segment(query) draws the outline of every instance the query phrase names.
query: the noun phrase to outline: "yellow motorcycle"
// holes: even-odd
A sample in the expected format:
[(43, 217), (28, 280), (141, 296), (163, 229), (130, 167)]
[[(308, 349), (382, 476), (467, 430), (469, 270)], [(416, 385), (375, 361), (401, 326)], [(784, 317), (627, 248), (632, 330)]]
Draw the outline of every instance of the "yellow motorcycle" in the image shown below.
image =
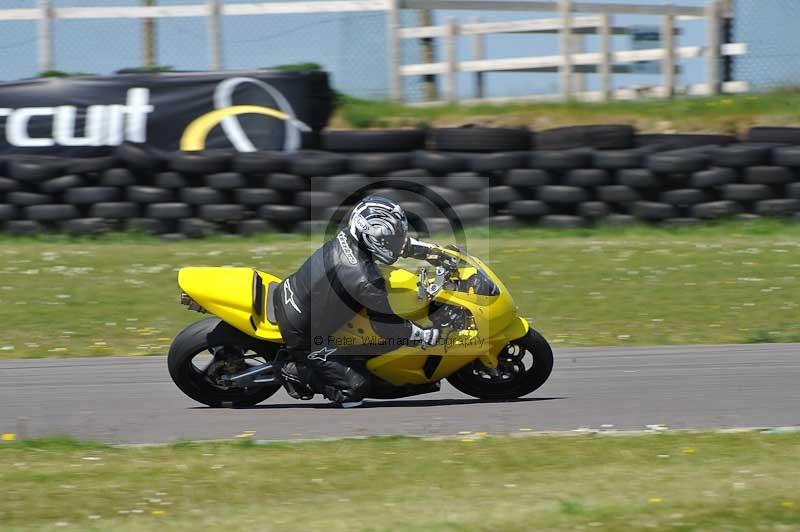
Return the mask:
[[(439, 328), (442, 332), (439, 342), (425, 349), (403, 343), (388, 345), (373, 331), (366, 312), (359, 313), (333, 336), (334, 344), (359, 353), (373, 378), (371, 398), (398, 398), (438, 391), (440, 380), (445, 379), (457, 389), (473, 397), (490, 400), (509, 400), (527, 395), (543, 385), (552, 371), (553, 353), (546, 339), (519, 316), (511, 296), (500, 280), (483, 262), (454, 247), (439, 249), (450, 257), (447, 264), (411, 271), (397, 267), (382, 267), (390, 302), (394, 312), (422, 326)], [(180, 301), (191, 310), (216, 316), (191, 324), (174, 339), (168, 355), (169, 372), (176, 385), (190, 398), (210, 406), (252, 406), (268, 398), (281, 388), (279, 373), (285, 351), (272, 304), (280, 279), (265, 272), (248, 268), (189, 268), (180, 269), (178, 280), (182, 292)]]

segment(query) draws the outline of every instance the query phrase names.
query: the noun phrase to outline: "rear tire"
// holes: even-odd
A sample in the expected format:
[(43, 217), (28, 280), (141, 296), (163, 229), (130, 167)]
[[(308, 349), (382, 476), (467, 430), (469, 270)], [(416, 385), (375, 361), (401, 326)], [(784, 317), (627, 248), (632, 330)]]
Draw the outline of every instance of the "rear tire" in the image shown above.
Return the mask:
[[(483, 372), (490, 370), (477, 360), (449, 377), (448, 382), (461, 392), (480, 399), (493, 400), (509, 400), (519, 398), (531, 393), (543, 385), (550, 376), (553, 365), (553, 355), (551, 347), (545, 338), (537, 331), (531, 328), (525, 336), (509, 343), (503, 350), (500, 357), (501, 363), (498, 369), (503, 369), (503, 354), (519, 349), (520, 356), (518, 360), (522, 361), (530, 355), (532, 359), (532, 366), (523, 372), (518, 371), (504, 380), (498, 380), (490, 378)], [(506, 363), (507, 368), (514, 366)]]
[(246, 407), (255, 405), (265, 400), (271, 396), (280, 388), (280, 384), (268, 384), (256, 387), (225, 390), (214, 385), (193, 365), (193, 358), (199, 354), (207, 352), (210, 347), (220, 347), (209, 345), (208, 335), (223, 323), (219, 318), (208, 318), (191, 325), (178, 334), (171, 345), (168, 357), (168, 367), (171, 378), (181, 391), (194, 400), (212, 407), (228, 406), (233, 407)]

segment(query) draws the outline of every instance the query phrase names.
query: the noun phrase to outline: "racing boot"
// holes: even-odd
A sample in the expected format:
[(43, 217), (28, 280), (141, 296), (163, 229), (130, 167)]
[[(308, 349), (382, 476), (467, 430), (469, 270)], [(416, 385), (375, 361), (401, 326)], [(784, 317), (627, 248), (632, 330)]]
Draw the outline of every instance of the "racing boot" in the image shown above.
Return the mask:
[(293, 361), (288, 361), (281, 368), (280, 374), (282, 383), (285, 389), (290, 396), (296, 399), (305, 400), (309, 400), (313, 398), (315, 394), (310, 385), (311, 379), (311, 373), (308, 367), (304, 365), (299, 365)]
[(360, 401), (355, 401), (341, 402), (333, 403), (334, 405), (344, 409), (356, 408), (361, 406), (363, 405), (363, 401), (358, 400)]

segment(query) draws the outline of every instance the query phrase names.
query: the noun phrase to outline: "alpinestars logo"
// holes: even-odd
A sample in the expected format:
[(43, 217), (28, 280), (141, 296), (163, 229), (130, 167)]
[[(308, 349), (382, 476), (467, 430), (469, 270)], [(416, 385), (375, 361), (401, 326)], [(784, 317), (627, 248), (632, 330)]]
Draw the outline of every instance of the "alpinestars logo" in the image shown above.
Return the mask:
[(338, 350), (335, 348), (324, 347), (320, 350), (315, 352), (310, 353), (307, 357), (308, 359), (313, 360), (327, 361), (328, 356), (333, 354)]
[(302, 314), (302, 312), (299, 308), (294, 299), (294, 294), (292, 289), (290, 285), (290, 281), (288, 280), (283, 284), (284, 296), (284, 304), (291, 304), (294, 309), (300, 314)]
[(337, 237), (343, 252), (348, 261), (353, 265), (357, 265), (357, 260), (353, 253), (347, 240), (347, 237), (344, 232), (340, 231)]

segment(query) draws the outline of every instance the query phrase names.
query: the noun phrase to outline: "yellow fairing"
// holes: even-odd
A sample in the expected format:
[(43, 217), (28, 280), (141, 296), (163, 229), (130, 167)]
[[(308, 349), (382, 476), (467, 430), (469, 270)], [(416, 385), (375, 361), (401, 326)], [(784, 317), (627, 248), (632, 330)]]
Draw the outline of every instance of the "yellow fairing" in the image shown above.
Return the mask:
[[(498, 354), (509, 342), (527, 334), (529, 327), (527, 321), (517, 315), (512, 298), (496, 275), (480, 261), (452, 251), (453, 255), (466, 262), (467, 266), (459, 270), (459, 277), (465, 280), (482, 269), (499, 288), (499, 295), (490, 296), (447, 290), (439, 291), (434, 300), (468, 309), (474, 320), (474, 326), (468, 331), (446, 331), (438, 345), (424, 350), (417, 347), (401, 346), (383, 355), (370, 359), (366, 365), (371, 373), (395, 385), (428, 383), (439, 381), (478, 358), (485, 366), (496, 367)], [(278, 327), (268, 321), (266, 296), (268, 284), (281, 281), (275, 276), (248, 268), (185, 268), (179, 271), (179, 284), (182, 290), (205, 309), (246, 334), (267, 341), (283, 343)], [(427, 300), (419, 300), (417, 294), (417, 275), (406, 270), (386, 267), (384, 271), (391, 306), (396, 313), (422, 326), (430, 326)], [(382, 341), (373, 330), (366, 314), (363, 310), (334, 335), (339, 345), (351, 346)], [(254, 272), (263, 280), (264, 292), (259, 313), (253, 312), (254, 298)], [(438, 355), (442, 357), (435, 370), (430, 376), (426, 376), (424, 366), (430, 355)]]
[(182, 290), (207, 311), (248, 335), (267, 341), (283, 342), (278, 327), (267, 320), (266, 291), (269, 283), (282, 281), (279, 278), (263, 272), (257, 272), (263, 282), (264, 289), (263, 306), (260, 315), (253, 313), (253, 283), (254, 269), (247, 268), (193, 267), (180, 269), (178, 282)]
[[(384, 355), (369, 360), (367, 367), (375, 375), (395, 385), (435, 382), (449, 375), (478, 358), (488, 367), (496, 367), (498, 353), (509, 342), (527, 334), (529, 326), (526, 320), (517, 316), (513, 301), (505, 287), (495, 274), (478, 259), (452, 252), (456, 256), (470, 265), (459, 272), (460, 278), (467, 278), (482, 269), (499, 288), (500, 294), (496, 296), (487, 296), (455, 291), (440, 291), (434, 300), (463, 307), (470, 311), (475, 321), (475, 330), (450, 332), (437, 346), (424, 350), (414, 347), (403, 347)], [(417, 276), (404, 270), (388, 268), (385, 271), (391, 306), (396, 313), (421, 325), (429, 325), (427, 318), (427, 302), (417, 300)], [(443, 356), (434, 373), (429, 377), (425, 376), (424, 365), (429, 355)], [(361, 327), (366, 329), (367, 323), (360, 323)]]

